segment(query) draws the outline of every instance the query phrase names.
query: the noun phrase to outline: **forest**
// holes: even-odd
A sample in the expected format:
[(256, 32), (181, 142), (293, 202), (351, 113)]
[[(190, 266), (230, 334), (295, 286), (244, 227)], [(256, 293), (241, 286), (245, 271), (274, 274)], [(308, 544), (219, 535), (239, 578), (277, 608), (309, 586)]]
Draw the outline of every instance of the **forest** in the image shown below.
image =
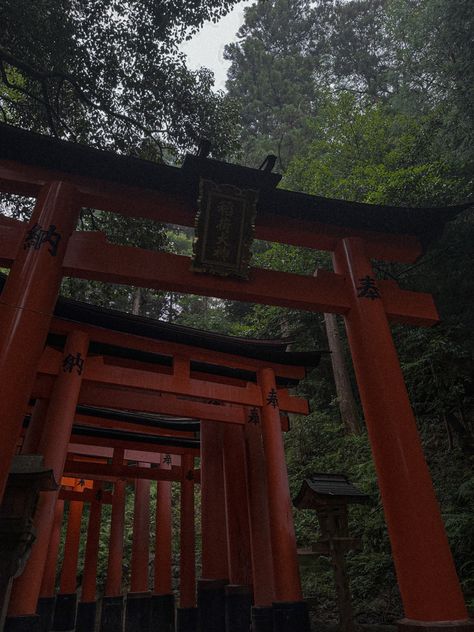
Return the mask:
[[(474, 5), (471, 0), (261, 0), (247, 6), (236, 39), (225, 47), (224, 56), (229, 65), (225, 90), (215, 90), (210, 69), (190, 70), (179, 46), (210, 20), (216, 22), (236, 4), (235, 0), (199, 0), (195, 2), (94, 0), (4, 0), (0, 5), (0, 120), (22, 128), (89, 145), (179, 166), (187, 152), (195, 152), (201, 138), (210, 139), (214, 158), (258, 168), (267, 154), (275, 154), (283, 188), (339, 199), (409, 207), (445, 206), (474, 200)], [(373, 463), (341, 318), (279, 308), (66, 279), (61, 290), (64, 296), (183, 325), (254, 338), (285, 338), (293, 350), (322, 350), (322, 361), (298, 388), (311, 401), (311, 415), (293, 418), (285, 440), (292, 495), (296, 495), (303, 479), (314, 472), (344, 473), (371, 501), (350, 509), (350, 531), (362, 544), (347, 557), (356, 621), (361, 624), (392, 623), (403, 616)], [(442, 322), (430, 329), (394, 325), (393, 333), (458, 572), (469, 608), (474, 609), (474, 217), (469, 209), (453, 220), (421, 259), (412, 265), (373, 262), (379, 279), (395, 279), (404, 288), (433, 293)], [(192, 231), (84, 208), (79, 230), (103, 230), (111, 242), (184, 254), (192, 252)], [(332, 266), (327, 253), (259, 241), (254, 243), (252, 266), (305, 274)], [(317, 621), (332, 623), (338, 619), (332, 567), (326, 557), (311, 557), (302, 566), (303, 589)], [(319, 527), (313, 511), (295, 511), (298, 546), (309, 547), (317, 540)], [(0, 198), (0, 212), (24, 219), (31, 213), (32, 199), (5, 195)], [(335, 387), (333, 360), (345, 365), (351, 382), (342, 390)], [(108, 518), (105, 512), (99, 572), (100, 582), (105, 578)], [(334, 351), (334, 341), (341, 341), (341, 352)], [(128, 520), (127, 547), (132, 539)]]

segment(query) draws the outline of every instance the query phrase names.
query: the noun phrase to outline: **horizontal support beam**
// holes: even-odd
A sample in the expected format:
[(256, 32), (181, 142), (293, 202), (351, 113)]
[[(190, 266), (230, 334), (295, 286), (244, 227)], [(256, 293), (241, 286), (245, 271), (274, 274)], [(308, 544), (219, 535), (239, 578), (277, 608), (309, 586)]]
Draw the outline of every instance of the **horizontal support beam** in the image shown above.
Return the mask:
[[(321, 270), (313, 277), (253, 268), (249, 282), (199, 274), (190, 270), (190, 258), (172, 254), (110, 244), (103, 233), (76, 232), (70, 240), (64, 263), (64, 275), (113, 283), (210, 296), (238, 301), (261, 303), (314, 312), (347, 313), (350, 303), (344, 277), (333, 272)], [(382, 281), (379, 286), (388, 288), (386, 297), (382, 294), (388, 317), (395, 322), (429, 326), (439, 320), (431, 295), (406, 291)], [(9, 266), (16, 255), (20, 240), (13, 244), (10, 225), (0, 226), (0, 233), (6, 230), (7, 235), (2, 246), (10, 252), (0, 251), (0, 262)]]
[(247, 302), (260, 303), (309, 311), (343, 313), (349, 310), (349, 301), (344, 290), (344, 277), (332, 273), (321, 278), (255, 268), (251, 269), (249, 281), (244, 282), (240, 280), (196, 273), (191, 270), (191, 261), (189, 257), (110, 244), (103, 233), (77, 232), (71, 237), (65, 257), (63, 270), (65, 275), (110, 283), (125, 284), (159, 290), (189, 293)]
[[(157, 222), (170, 223), (185, 226), (194, 226), (196, 209), (192, 203), (176, 196), (136, 187), (122, 185), (98, 179), (88, 178), (68, 173), (45, 169), (9, 161), (3, 160), (0, 163), (0, 190), (7, 192), (33, 196), (37, 196), (44, 183), (53, 179), (73, 182), (78, 188), (82, 206), (118, 213), (124, 216), (146, 218)], [(421, 246), (415, 236), (386, 233), (378, 233), (316, 222), (312, 222), (258, 212), (256, 222), (256, 237), (263, 240), (329, 251), (334, 251), (339, 240), (346, 237), (355, 236), (364, 238), (366, 251), (370, 257), (386, 261), (413, 262), (422, 254)]]
[(71, 437), (71, 443), (86, 445), (91, 446), (90, 454), (94, 456), (93, 446), (113, 448), (122, 448), (126, 450), (131, 450), (139, 452), (149, 452), (181, 455), (188, 454), (199, 457), (201, 451), (197, 448), (185, 448), (177, 446), (167, 446), (159, 445), (145, 441), (133, 441), (122, 439), (115, 439), (104, 437), (95, 437), (85, 436), (75, 433), (73, 429)]
[[(91, 357), (86, 360), (83, 383), (94, 383), (115, 386), (121, 388), (167, 393), (175, 395), (196, 398), (203, 400), (224, 402), (244, 406), (258, 407), (262, 406), (262, 395), (259, 386), (248, 382), (245, 388), (231, 385), (194, 379), (180, 373), (172, 375), (106, 364), (101, 357)], [(56, 375), (59, 371), (60, 353), (48, 346), (42, 356), (38, 372), (42, 374)], [(286, 412), (307, 414), (308, 408), (306, 401), (289, 395), (287, 389), (278, 389), (281, 394), (281, 409)], [(125, 405), (123, 409), (131, 409), (130, 405)], [(84, 403), (80, 395), (79, 403)]]
[[(139, 479), (169, 481), (174, 481), (181, 482), (184, 478), (185, 474), (181, 466), (174, 466), (170, 469), (163, 469), (155, 467), (144, 467), (125, 465), (90, 463), (67, 459), (64, 472), (69, 476), (86, 476), (91, 479), (96, 480), (108, 480), (121, 479), (130, 480)], [(196, 474), (194, 478), (199, 479), (199, 474)]]
[(59, 493), (59, 499), (68, 501), (91, 502), (96, 502), (99, 500), (101, 504), (111, 504), (113, 501), (113, 494), (109, 492), (101, 492), (99, 499), (97, 492), (92, 490), (85, 490), (82, 492), (69, 490), (65, 489), (61, 489)]

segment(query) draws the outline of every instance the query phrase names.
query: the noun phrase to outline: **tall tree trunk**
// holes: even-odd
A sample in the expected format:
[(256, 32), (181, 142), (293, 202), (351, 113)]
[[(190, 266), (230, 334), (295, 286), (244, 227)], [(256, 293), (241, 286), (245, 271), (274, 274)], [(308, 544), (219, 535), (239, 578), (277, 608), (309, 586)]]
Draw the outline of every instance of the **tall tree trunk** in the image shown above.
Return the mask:
[(138, 287), (139, 288), (135, 288), (134, 294), (133, 296), (132, 313), (135, 315), (140, 315), (142, 303), (142, 289)]
[(361, 434), (362, 427), (353, 393), (346, 364), (344, 357), (343, 350), (338, 328), (337, 319), (335, 314), (325, 313), (324, 316), (325, 325), (329, 348), (331, 352), (331, 359), (337, 395), (340, 413), (343, 422), (349, 434)]

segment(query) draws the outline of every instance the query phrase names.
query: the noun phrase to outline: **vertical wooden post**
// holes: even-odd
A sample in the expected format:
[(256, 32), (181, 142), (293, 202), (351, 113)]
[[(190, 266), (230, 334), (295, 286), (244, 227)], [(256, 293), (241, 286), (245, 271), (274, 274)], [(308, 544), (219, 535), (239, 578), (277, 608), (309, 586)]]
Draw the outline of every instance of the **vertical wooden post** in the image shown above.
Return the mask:
[(180, 541), (179, 574), (180, 578), (179, 607), (176, 614), (176, 624), (177, 632), (196, 632), (198, 623), (198, 612), (196, 606), (196, 560), (194, 514), (194, 457), (189, 454), (184, 454), (181, 458), (181, 464), (183, 472), (183, 477), (181, 481), (180, 530), (179, 543)]
[(57, 563), (60, 543), (61, 531), (64, 509), (64, 500), (58, 499), (56, 503), (54, 517), (43, 576), (37, 608), (37, 612), (41, 620), (41, 626), (43, 630), (50, 630), (52, 626), (54, 612), (56, 573)]
[(202, 544), (202, 577), (198, 584), (198, 628), (201, 632), (225, 629), (225, 586), (228, 582), (228, 562), (225, 513), (225, 496), (223, 466), (223, 427), (219, 422), (207, 421), (201, 421), (201, 522)]
[[(254, 583), (254, 605), (252, 609), (253, 627), (257, 632), (273, 628), (272, 604), (275, 600), (273, 560), (272, 554), (267, 492), (268, 487), (266, 478), (265, 461), (261, 431), (260, 418), (250, 417), (250, 410), (248, 419), (254, 419), (254, 423), (247, 423), (244, 429), (245, 444), (246, 448), (247, 482), (249, 505), (251, 552), (252, 552), (252, 571)], [(265, 624), (259, 624), (262, 620)]]
[[(132, 547), (131, 572), (131, 581), (130, 588), (131, 592), (147, 592), (149, 589), (149, 553), (150, 531), (150, 481), (143, 479), (137, 479), (135, 483), (134, 512)], [(144, 467), (148, 464), (140, 463), (140, 467)]]
[[(157, 481), (156, 486), (157, 490), (156, 501), (156, 527), (154, 573), (154, 594), (152, 598), (152, 626), (163, 632), (173, 632), (175, 615), (174, 596), (172, 590), (172, 545), (171, 502), (171, 481)], [(160, 458), (160, 467), (164, 470), (170, 470), (173, 462), (173, 456), (162, 454)]]
[(69, 510), (67, 527), (62, 568), (61, 572), (59, 592), (56, 598), (56, 603), (53, 624), (53, 630), (63, 631), (70, 630), (75, 628), (76, 617), (77, 595), (76, 591), (77, 585), (77, 576), (81, 530), (81, 524), (83, 509), (83, 502), (79, 501), (71, 501), (69, 504)]
[[(172, 591), (171, 568), (171, 481), (156, 481), (157, 490), (156, 499), (156, 527), (155, 550), (154, 579), (154, 593), (159, 595), (170, 594)], [(171, 455), (161, 455), (161, 469), (166, 470), (171, 470)]]
[(194, 513), (194, 482), (192, 477), (194, 472), (194, 457), (191, 455), (183, 455), (181, 458), (183, 473), (183, 479), (181, 483), (180, 516), (180, 609), (194, 609), (196, 606), (196, 582), (195, 559), (195, 536)]
[(334, 257), (336, 272), (347, 276), (352, 301), (350, 310), (345, 319), (353, 361), (373, 453), (400, 590), (409, 627), (414, 622), (453, 622), (467, 620), (467, 614), (430, 476), (424, 457), (413, 414), (383, 304), (370, 262), (364, 251), (362, 239), (349, 238), (341, 241)]
[(297, 556), (295, 531), (293, 522), (292, 507), (288, 481), (275, 377), (273, 369), (264, 367), (258, 371), (258, 382), (261, 388), (263, 405), (261, 411), (261, 420), (268, 489), (268, 501), (271, 542), (273, 554), (275, 598), (274, 613), (275, 627), (278, 632), (297, 629), (303, 632), (309, 632), (310, 628), (309, 618), (306, 604), (302, 599), (302, 595)]
[(62, 266), (69, 238), (76, 225), (79, 209), (74, 186), (63, 182), (52, 182), (45, 185), (41, 191), (30, 222), (25, 228), (24, 238), (11, 269), (0, 299), (0, 418), (2, 422), (2, 440), (0, 448), (0, 496), (1, 500), (24, 417), (48, 331), (62, 276)]
[[(114, 485), (114, 491), (112, 505), (107, 572), (105, 592), (102, 602), (100, 626), (100, 632), (115, 632), (122, 629), (123, 625), (122, 571), (125, 524), (125, 497), (126, 485), (124, 480), (117, 480)], [(114, 449), (114, 463), (123, 464), (123, 450)]]
[(97, 495), (97, 499), (90, 503), (89, 517), (82, 583), (81, 599), (78, 605), (76, 627), (76, 632), (89, 632), (95, 629), (96, 602), (97, 565), (98, 563), (102, 505), (100, 499), (102, 485), (96, 481), (93, 488)]
[(223, 424), (224, 440), (224, 468), (227, 545), (229, 565), (229, 577), (230, 583), (251, 587), (253, 582), (252, 578), (251, 559), (249, 518), (247, 488), (245, 447), (243, 433), (243, 429), (239, 426), (231, 424)]
[(201, 421), (201, 504), (202, 552), (202, 579), (228, 579), (228, 562), (225, 513), (225, 496), (223, 466), (223, 427), (219, 422)]
[[(88, 336), (82, 332), (74, 331), (68, 335), (63, 355), (63, 360), (53, 388), (41, 438), (37, 449), (44, 457), (45, 466), (52, 468), (56, 480), (60, 481), (64, 468), (71, 431), (82, 381), (88, 348)], [(8, 619), (33, 617), (36, 610), (52, 528), (55, 508), (58, 492), (49, 492), (41, 495), (35, 517), (36, 539), (26, 566), (23, 572), (14, 582), (8, 610)], [(70, 357), (84, 361), (84, 365), (69, 366)], [(32, 621), (28, 624), (33, 625)]]
[[(131, 574), (130, 591), (127, 596), (125, 616), (125, 632), (148, 632), (151, 624), (151, 594), (149, 590), (149, 555), (150, 533), (150, 480), (138, 479), (135, 482), (134, 515), (132, 543)], [(150, 465), (146, 463), (139, 463), (142, 468)]]
[(107, 573), (105, 592), (106, 597), (117, 597), (122, 595), (122, 575), (123, 553), (123, 546), (125, 526), (125, 481), (121, 480), (117, 480), (114, 485), (114, 492), (112, 502), (112, 508), (109, 545)]

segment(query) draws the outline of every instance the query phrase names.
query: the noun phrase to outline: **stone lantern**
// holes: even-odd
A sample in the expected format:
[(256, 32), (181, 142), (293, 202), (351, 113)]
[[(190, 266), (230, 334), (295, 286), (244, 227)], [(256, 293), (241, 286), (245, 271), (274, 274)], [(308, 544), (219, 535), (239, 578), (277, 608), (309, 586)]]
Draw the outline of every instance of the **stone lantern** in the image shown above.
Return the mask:
[(366, 503), (370, 498), (353, 486), (345, 475), (317, 473), (304, 480), (297, 496), (294, 500), (294, 505), (299, 509), (311, 509), (316, 511), (317, 516), (321, 531), (321, 536), (312, 548), (314, 553), (330, 557), (334, 572), (338, 603), (340, 629), (344, 632), (353, 632), (354, 624), (349, 583), (345, 565), (345, 555), (349, 550), (358, 548), (361, 544), (358, 539), (350, 537), (348, 526), (348, 505), (356, 503)]
[(17, 455), (13, 459), (6, 488), (0, 510), (0, 606), (1, 610), (0, 629), (3, 629), (3, 622), (12, 580), (22, 573), (36, 536), (33, 521), (40, 491), (56, 491), (59, 485), (55, 482), (52, 470), (44, 468), (42, 455)]

